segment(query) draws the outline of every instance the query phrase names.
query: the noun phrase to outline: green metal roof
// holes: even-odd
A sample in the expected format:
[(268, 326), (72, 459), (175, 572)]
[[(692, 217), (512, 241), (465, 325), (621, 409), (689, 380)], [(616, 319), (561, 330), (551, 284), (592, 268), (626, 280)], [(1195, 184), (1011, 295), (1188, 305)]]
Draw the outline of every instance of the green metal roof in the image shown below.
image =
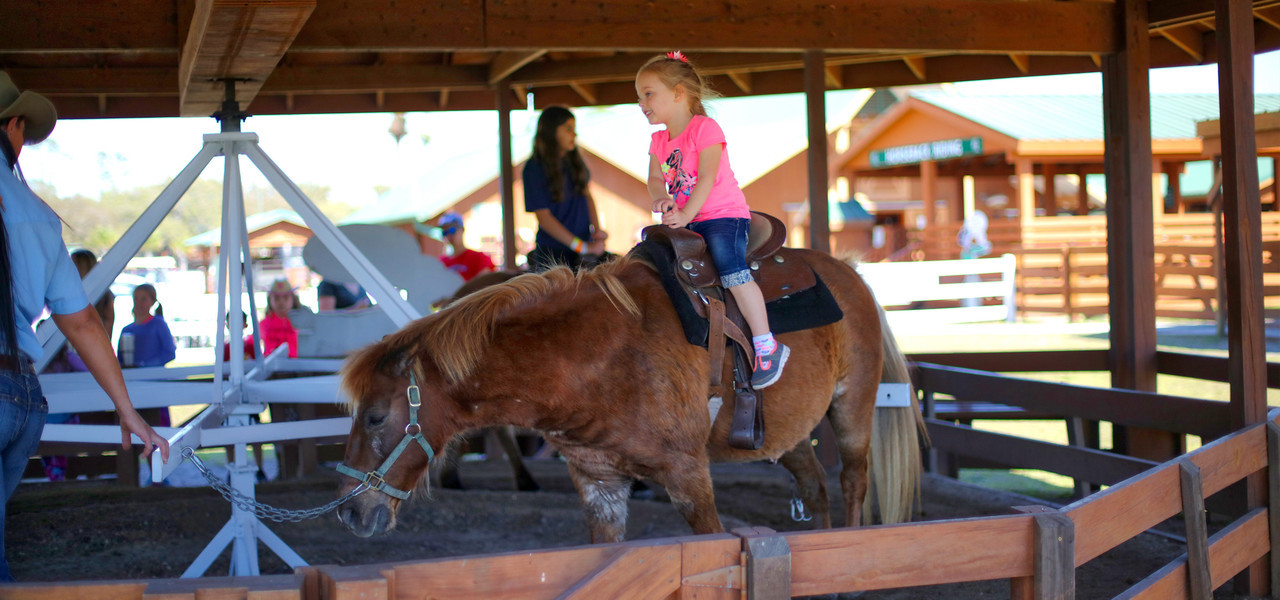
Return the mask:
[[(1185, 197), (1206, 196), (1213, 182), (1212, 161), (1207, 161), (1186, 162), (1184, 171), (1180, 176), (1180, 186), (1181, 194)], [(1261, 184), (1274, 177), (1273, 162), (1270, 158), (1257, 158), (1259, 181)]]
[[(288, 222), (299, 226), (306, 227), (305, 222), (297, 213), (289, 209), (276, 209), (247, 216), (245, 220), (247, 229), (250, 233), (279, 222)], [(221, 228), (210, 230), (187, 239), (183, 242), (185, 246), (219, 246), (221, 242)]]
[[(954, 113), (1019, 140), (1097, 140), (1103, 138), (1103, 111), (1101, 95), (1088, 94), (1074, 95), (987, 95), (960, 93), (947, 90), (911, 91), (911, 96)], [(1151, 95), (1152, 139), (1188, 139), (1196, 137), (1195, 122), (1218, 118), (1219, 102), (1216, 94)], [(1280, 110), (1280, 94), (1256, 94), (1255, 99), (1255, 112)]]

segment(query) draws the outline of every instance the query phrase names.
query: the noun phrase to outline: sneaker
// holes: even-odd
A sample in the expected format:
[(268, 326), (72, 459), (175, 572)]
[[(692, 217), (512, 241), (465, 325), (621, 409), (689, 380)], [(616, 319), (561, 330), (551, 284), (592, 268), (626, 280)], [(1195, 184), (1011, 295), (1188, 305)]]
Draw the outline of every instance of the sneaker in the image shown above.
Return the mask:
[(779, 342), (775, 344), (775, 349), (772, 353), (761, 355), (757, 353), (750, 382), (755, 389), (762, 389), (771, 385), (777, 381), (781, 374), (789, 355), (789, 347)]

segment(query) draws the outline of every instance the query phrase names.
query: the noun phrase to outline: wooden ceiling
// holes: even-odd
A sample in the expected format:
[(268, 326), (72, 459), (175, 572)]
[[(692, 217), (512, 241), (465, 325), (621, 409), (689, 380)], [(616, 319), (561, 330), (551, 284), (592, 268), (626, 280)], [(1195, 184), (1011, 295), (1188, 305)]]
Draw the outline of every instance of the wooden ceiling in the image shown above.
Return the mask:
[[(210, 115), (221, 102), (225, 78), (237, 79), (237, 96), (252, 114), (493, 109), (502, 83), (509, 85), (513, 106), (524, 106), (527, 91), (534, 91), (537, 106), (632, 103), (634, 71), (651, 55), (675, 46), (686, 51), (725, 96), (803, 91), (803, 50), (823, 48), (828, 88), (860, 88), (1097, 71), (1102, 56), (1116, 50), (1116, 5), (1102, 0), (737, 0), (733, 3), (617, 0), (144, 0), (85, 3), (62, 0), (3, 0), (0, 4), (0, 65), (20, 87), (50, 95), (63, 118), (137, 117)], [(1216, 62), (1213, 0), (1152, 0), (1148, 5), (1152, 67), (1181, 66)], [(1280, 49), (1280, 0), (1254, 0), (1256, 52)]]

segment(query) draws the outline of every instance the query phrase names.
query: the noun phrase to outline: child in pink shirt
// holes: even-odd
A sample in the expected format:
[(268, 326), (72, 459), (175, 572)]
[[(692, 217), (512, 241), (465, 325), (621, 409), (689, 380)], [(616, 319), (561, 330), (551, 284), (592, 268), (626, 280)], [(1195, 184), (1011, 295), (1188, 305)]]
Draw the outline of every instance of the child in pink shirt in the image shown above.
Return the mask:
[(708, 91), (702, 77), (679, 51), (651, 58), (639, 71), (636, 80), (639, 105), (651, 124), (665, 124), (666, 129), (653, 133), (651, 141), (648, 186), (653, 202), (653, 210), (663, 215), (662, 222), (672, 228), (687, 227), (704, 238), (720, 276), (722, 285), (733, 294), (752, 332), (756, 358), (753, 365), (752, 386), (763, 389), (779, 380), (790, 349), (775, 340), (771, 332), (762, 293), (752, 277), (745, 260), (750, 214), (745, 198), (731, 169), (723, 132), (717, 123), (706, 115), (702, 100)]

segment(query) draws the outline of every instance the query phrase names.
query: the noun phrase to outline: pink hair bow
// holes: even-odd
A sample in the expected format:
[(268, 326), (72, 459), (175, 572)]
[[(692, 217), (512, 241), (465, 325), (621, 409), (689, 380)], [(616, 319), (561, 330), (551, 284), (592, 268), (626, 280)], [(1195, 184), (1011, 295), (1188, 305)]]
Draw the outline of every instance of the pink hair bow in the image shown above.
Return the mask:
[(666, 57), (670, 59), (674, 59), (683, 62), (688, 63), (688, 58), (680, 51), (677, 50), (666, 53)]

